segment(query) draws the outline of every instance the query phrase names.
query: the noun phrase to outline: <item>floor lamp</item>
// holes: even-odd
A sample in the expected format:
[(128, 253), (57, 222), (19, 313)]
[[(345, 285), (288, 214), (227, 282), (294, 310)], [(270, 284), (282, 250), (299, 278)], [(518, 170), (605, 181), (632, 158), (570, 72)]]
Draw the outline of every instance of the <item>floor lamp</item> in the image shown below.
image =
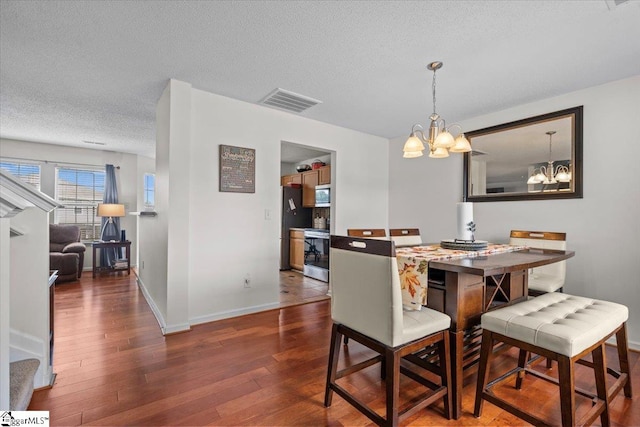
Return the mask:
[(108, 217), (108, 221), (106, 221), (101, 231), (100, 236), (100, 240), (104, 241), (104, 234), (107, 224), (113, 224), (113, 217), (125, 217), (125, 206), (122, 204), (117, 204), (99, 203), (97, 209), (97, 217)]

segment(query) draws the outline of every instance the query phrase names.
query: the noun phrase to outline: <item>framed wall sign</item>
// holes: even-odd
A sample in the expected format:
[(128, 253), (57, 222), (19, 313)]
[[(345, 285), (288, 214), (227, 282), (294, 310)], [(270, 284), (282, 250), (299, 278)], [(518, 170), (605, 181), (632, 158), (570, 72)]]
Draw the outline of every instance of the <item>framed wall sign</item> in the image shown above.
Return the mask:
[(219, 192), (255, 193), (255, 149), (224, 145), (220, 145), (219, 158)]

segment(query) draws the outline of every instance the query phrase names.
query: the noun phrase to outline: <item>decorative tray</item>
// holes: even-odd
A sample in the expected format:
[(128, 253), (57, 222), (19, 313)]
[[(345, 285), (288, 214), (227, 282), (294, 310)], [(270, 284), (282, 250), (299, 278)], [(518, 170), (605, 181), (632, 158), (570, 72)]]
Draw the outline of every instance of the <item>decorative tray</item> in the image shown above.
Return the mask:
[(466, 250), (473, 251), (485, 249), (488, 245), (488, 241), (476, 240), (474, 241), (468, 240), (448, 239), (446, 240), (442, 240), (440, 244), (442, 248), (449, 249)]

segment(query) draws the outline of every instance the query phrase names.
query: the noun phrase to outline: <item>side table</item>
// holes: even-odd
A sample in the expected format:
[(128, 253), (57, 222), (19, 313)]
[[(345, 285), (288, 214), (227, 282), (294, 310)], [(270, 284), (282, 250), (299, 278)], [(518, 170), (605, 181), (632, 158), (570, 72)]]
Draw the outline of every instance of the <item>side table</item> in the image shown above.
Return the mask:
[[(106, 271), (108, 272), (127, 271), (127, 274), (130, 275), (130, 253), (131, 241), (99, 241), (92, 243), (93, 251), (92, 249), (93, 257), (93, 278), (95, 278), (98, 272)], [(125, 248), (126, 254), (126, 260), (127, 264), (126, 267), (98, 266), (97, 251), (98, 248), (102, 249), (113, 248)]]

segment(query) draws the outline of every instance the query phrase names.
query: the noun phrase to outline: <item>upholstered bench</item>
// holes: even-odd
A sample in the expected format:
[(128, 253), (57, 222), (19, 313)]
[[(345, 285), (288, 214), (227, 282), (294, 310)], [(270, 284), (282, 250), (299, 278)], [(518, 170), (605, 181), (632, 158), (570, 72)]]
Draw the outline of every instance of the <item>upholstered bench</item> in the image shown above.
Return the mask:
[[(626, 332), (627, 308), (620, 304), (554, 292), (542, 295), (524, 302), (485, 313), (481, 318), (483, 333), (474, 414), (477, 418), (481, 415), (483, 400), (488, 401), (532, 424), (539, 425), (548, 423), (496, 396), (491, 390), (492, 386), (513, 375), (517, 375), (516, 388), (520, 390), (525, 372), (558, 384), (560, 389), (562, 426), (576, 426), (575, 411), (575, 392), (594, 400), (593, 406), (579, 422), (591, 424), (599, 415), (603, 426), (609, 425), (608, 403), (624, 388), (625, 397), (631, 397), (632, 392), (629, 377), (628, 348)], [(518, 367), (487, 385), (494, 345), (498, 341), (520, 348)], [(596, 395), (580, 389), (576, 390), (574, 382), (574, 368), (575, 362), (595, 369)], [(529, 351), (558, 362), (558, 380), (531, 369), (527, 365)], [(605, 367), (604, 343), (615, 334), (616, 335), (620, 372)], [(607, 372), (617, 379), (607, 391), (605, 378)], [(591, 353), (592, 362), (581, 359)]]

